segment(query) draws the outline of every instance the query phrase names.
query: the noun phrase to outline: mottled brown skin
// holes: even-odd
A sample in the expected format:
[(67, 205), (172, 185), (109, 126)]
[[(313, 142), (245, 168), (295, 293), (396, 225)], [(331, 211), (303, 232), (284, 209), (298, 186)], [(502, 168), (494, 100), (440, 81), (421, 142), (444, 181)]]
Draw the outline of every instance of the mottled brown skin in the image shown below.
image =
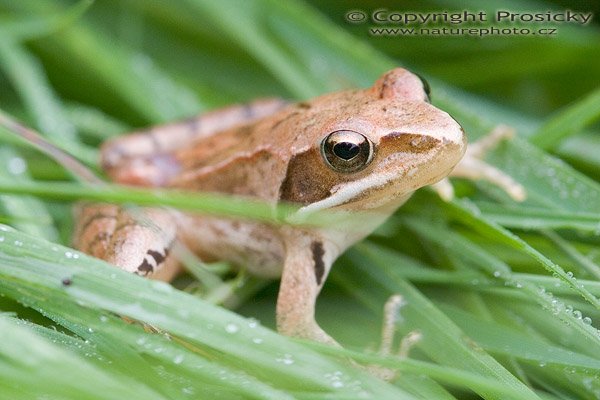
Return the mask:
[[(336, 343), (315, 323), (314, 310), (316, 299), (334, 261), (346, 248), (367, 235), (400, 206), (419, 187), (435, 183), (447, 176), (463, 156), (466, 146), (465, 136), (460, 126), (447, 114), (431, 105), (420, 80), (408, 71), (398, 68), (383, 75), (371, 88), (327, 94), (307, 102), (289, 105), (279, 100), (261, 100), (246, 106), (236, 106), (183, 122), (159, 127), (113, 140), (103, 146), (103, 168), (114, 181), (129, 185), (170, 187), (186, 190), (226, 193), (261, 199), (275, 206), (281, 201), (291, 201), (302, 205), (297, 217), (319, 210), (332, 209), (347, 213), (346, 220), (358, 218), (368, 212), (370, 217), (353, 229), (332, 226), (312, 229), (289, 226), (277, 227), (259, 223), (187, 214), (165, 209), (127, 209), (110, 205), (89, 205), (81, 209), (75, 241), (80, 249), (108, 261), (125, 270), (155, 278), (170, 279), (178, 268), (170, 248), (177, 239), (206, 260), (223, 259), (247, 267), (251, 273), (268, 277), (282, 276), (277, 306), (277, 324), (280, 332), (323, 342)], [(359, 171), (349, 173), (336, 171), (324, 161), (320, 143), (331, 133), (340, 130), (350, 130), (364, 135), (373, 145), (372, 161)]]

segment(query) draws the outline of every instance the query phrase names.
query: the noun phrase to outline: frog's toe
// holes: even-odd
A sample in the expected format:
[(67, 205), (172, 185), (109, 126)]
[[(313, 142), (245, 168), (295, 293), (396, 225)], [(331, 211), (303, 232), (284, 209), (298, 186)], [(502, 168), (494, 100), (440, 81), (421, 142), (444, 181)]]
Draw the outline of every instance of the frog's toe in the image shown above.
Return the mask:
[(451, 201), (454, 197), (454, 189), (448, 178), (445, 178), (440, 181), (430, 186), (444, 201)]
[(452, 176), (461, 177), (473, 180), (485, 180), (497, 186), (506, 192), (510, 197), (519, 202), (524, 201), (527, 195), (524, 187), (507, 174), (499, 169), (477, 158), (470, 157), (462, 160), (460, 164), (453, 170)]
[(422, 334), (417, 331), (410, 332), (402, 338), (397, 352), (392, 351), (396, 328), (396, 322), (397, 322), (400, 310), (405, 303), (402, 296), (398, 294), (394, 294), (388, 299), (384, 306), (384, 313), (381, 337), (381, 344), (379, 352), (381, 355), (385, 356), (396, 353), (394, 354), (401, 358), (406, 358), (414, 345), (420, 341)]
[[(401, 359), (407, 358), (412, 347), (420, 341), (422, 336), (420, 332), (412, 331), (402, 338), (397, 351), (393, 351), (393, 346), (396, 328), (396, 324), (401, 307), (405, 304), (401, 295), (397, 294), (390, 297), (384, 306), (384, 312), (381, 337), (381, 343), (379, 351), (379, 355), (386, 356), (393, 355)], [(386, 381), (391, 381), (398, 377), (398, 371), (394, 369), (377, 365), (369, 365), (367, 368), (370, 374)]]
[(520, 202), (525, 200), (527, 195), (524, 187), (507, 174), (499, 169), (485, 162), (483, 158), (487, 152), (497, 146), (500, 141), (514, 137), (514, 129), (504, 125), (499, 125), (487, 135), (475, 142), (469, 145), (464, 157), (451, 173), (450, 176), (466, 178), (472, 180), (485, 180), (499, 187), (503, 190), (513, 199)]

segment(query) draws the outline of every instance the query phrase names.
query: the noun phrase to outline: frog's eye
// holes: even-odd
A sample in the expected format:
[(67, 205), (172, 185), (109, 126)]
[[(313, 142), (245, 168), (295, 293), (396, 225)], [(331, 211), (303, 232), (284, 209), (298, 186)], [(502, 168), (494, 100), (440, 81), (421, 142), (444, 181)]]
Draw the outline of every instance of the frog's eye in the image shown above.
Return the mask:
[(373, 144), (368, 138), (358, 132), (347, 130), (339, 130), (331, 133), (322, 140), (321, 147), (321, 151), (322, 155), (329, 167), (336, 171), (346, 173), (356, 172), (366, 167), (372, 159), (373, 155)]

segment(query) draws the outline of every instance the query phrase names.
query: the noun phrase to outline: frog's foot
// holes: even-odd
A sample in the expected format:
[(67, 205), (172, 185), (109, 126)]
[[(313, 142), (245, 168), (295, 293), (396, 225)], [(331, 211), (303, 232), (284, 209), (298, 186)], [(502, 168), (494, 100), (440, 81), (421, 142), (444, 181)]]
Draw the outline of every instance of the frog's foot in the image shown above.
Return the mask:
[[(489, 150), (497, 146), (500, 141), (514, 137), (514, 130), (506, 125), (499, 125), (487, 135), (468, 146), (465, 155), (461, 161), (450, 174), (451, 177), (460, 177), (475, 180), (483, 179), (501, 188), (512, 198), (516, 201), (523, 201), (526, 197), (526, 191), (524, 187), (504, 172), (482, 160), (482, 159)], [(452, 200), (454, 194), (453, 189), (447, 178), (431, 186), (445, 201)]]
[[(394, 355), (401, 359), (407, 358), (410, 351), (413, 346), (420, 341), (422, 336), (420, 332), (416, 331), (410, 332), (400, 340), (400, 344), (397, 351), (393, 352), (393, 345), (396, 327), (396, 323), (400, 309), (405, 304), (401, 295), (392, 295), (384, 305), (384, 314), (382, 327), (381, 342), (379, 354), (385, 356)], [(390, 381), (397, 377), (398, 371), (389, 368), (373, 365), (368, 367), (369, 372), (383, 380)]]

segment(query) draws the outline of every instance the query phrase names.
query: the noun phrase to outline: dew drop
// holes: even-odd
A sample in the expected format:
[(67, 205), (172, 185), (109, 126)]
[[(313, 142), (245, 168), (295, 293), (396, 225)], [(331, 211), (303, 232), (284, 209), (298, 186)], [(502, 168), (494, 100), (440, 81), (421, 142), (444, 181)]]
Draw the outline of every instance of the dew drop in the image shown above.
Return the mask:
[(104, 315), (102, 315), (99, 317), (100, 321), (104, 323), (108, 321), (108, 317)]
[(573, 306), (569, 305), (567, 305), (565, 309), (565, 312), (568, 314), (572, 314), (573, 312)]
[(8, 162), (7, 168), (8, 172), (12, 174), (13, 175), (20, 175), (24, 173), (27, 169), (27, 165), (24, 159), (20, 157), (12, 157)]
[(14, 245), (19, 247), (23, 246), (23, 242), (18, 240), (15, 240), (14, 243)]
[(291, 355), (286, 353), (286, 354), (283, 355), (283, 357), (276, 358), (276, 362), (282, 363), (285, 365), (290, 365), (294, 363), (294, 361)]
[(574, 272), (568, 271), (566, 274), (568, 278), (573, 278), (574, 274), (572, 273)]
[(73, 253), (69, 251), (67, 251), (64, 253), (67, 258), (71, 258), (73, 257)]
[(184, 359), (184, 355), (180, 354), (178, 354), (173, 360), (174, 363), (176, 364), (180, 364), (182, 363)]
[(252, 341), (253, 343), (258, 344), (264, 343), (262, 342), (265, 341), (261, 338), (253, 338)]
[(573, 316), (577, 319), (582, 319), (582, 315), (581, 311), (577, 310), (574, 310), (573, 312)]
[(195, 392), (193, 388), (191, 387), (186, 387), (182, 389), (182, 392), (187, 395), (193, 395)]
[(501, 276), (501, 272), (499, 271), (494, 271), (493, 274), (494, 277), (499, 278)]
[(0, 242), (3, 242), (5, 239), (3, 236), (0, 236)]
[(584, 324), (589, 325), (593, 324), (592, 323), (592, 319), (589, 317), (584, 317), (582, 320)]
[(233, 323), (228, 323), (225, 327), (225, 331), (228, 333), (233, 334), (238, 332), (240, 328), (239, 327), (239, 326)]

